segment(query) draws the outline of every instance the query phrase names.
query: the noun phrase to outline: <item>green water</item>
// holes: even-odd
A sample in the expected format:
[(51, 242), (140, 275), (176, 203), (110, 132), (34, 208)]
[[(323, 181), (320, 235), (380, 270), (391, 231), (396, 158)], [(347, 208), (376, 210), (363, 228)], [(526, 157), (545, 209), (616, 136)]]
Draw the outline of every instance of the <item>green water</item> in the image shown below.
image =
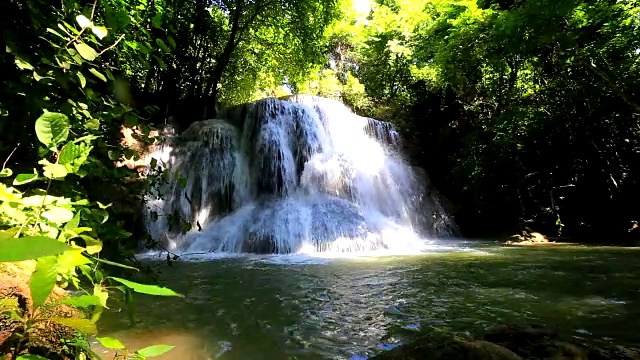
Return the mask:
[(476, 251), (448, 251), (414, 256), (306, 261), (295, 257), (250, 257), (223, 259), (204, 262), (179, 262), (169, 268), (161, 263), (153, 264), (163, 270), (159, 282), (185, 294), (185, 298), (136, 297), (137, 327), (130, 329), (125, 315), (106, 314), (101, 324), (103, 333), (116, 335), (133, 348), (156, 343), (169, 343), (177, 346), (165, 359), (350, 359), (356, 354), (375, 354), (382, 347), (408, 339), (416, 332), (415, 327), (444, 329), (454, 332), (472, 332), (503, 322), (544, 324), (567, 336), (590, 342), (607, 342), (640, 347), (640, 334), (636, 331), (640, 318), (640, 250), (602, 247), (507, 248), (475, 245)]

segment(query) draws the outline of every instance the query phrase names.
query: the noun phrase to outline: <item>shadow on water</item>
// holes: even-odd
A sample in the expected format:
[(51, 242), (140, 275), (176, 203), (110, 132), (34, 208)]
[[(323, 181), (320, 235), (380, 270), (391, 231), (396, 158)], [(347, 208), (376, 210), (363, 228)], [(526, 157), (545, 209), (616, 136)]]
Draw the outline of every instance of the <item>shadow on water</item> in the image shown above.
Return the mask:
[(202, 262), (178, 262), (168, 269), (161, 263), (156, 264), (162, 271), (160, 282), (187, 296), (180, 299), (143, 297), (136, 298), (137, 325), (135, 330), (127, 330), (126, 317), (107, 314), (101, 324), (103, 333), (118, 333), (123, 340), (139, 346), (157, 343), (159, 338), (179, 346), (165, 358), (218, 359), (348, 358), (354, 354), (372, 354), (415, 333), (418, 327), (425, 331), (434, 328), (463, 333), (481, 330), (502, 322), (545, 324), (565, 335), (577, 337), (592, 342), (612, 342), (623, 345), (640, 345), (640, 337), (634, 329), (640, 314), (640, 266), (637, 250), (610, 248), (503, 248), (492, 246), (472, 251), (446, 251), (416, 256), (300, 261), (295, 256), (249, 257)]

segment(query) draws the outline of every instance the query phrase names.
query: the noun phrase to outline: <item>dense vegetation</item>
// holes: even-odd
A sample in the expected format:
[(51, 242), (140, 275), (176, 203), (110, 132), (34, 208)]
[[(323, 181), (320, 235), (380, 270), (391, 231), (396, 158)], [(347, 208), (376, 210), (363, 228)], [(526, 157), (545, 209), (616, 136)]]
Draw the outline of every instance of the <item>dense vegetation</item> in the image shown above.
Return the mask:
[(299, 90), (340, 97), (364, 114), (395, 122), (404, 132), (412, 158), (428, 171), (436, 187), (451, 199), (459, 222), (466, 235), (477, 236), (531, 229), (553, 235), (561, 235), (606, 242), (625, 241), (638, 218), (640, 106), (637, 100), (640, 89), (638, 70), (640, 63), (640, 2), (562, 0), (558, 1), (533, 0), (406, 1), (376, 1), (365, 14), (350, 13), (332, 26), (326, 38), (328, 62)]
[[(9, 0), (1, 2), (6, 50), (0, 56), (3, 86), (0, 90), (0, 262), (38, 261), (31, 279), (31, 306), (0, 303), (19, 324), (11, 350), (15, 356), (29, 349), (29, 334), (45, 317), (36, 309), (48, 302), (54, 286), (87, 289), (79, 300), (67, 300), (67, 305), (89, 309), (85, 315), (55, 321), (90, 334), (111, 290), (120, 289), (128, 300), (132, 291), (161, 295), (178, 295), (167, 289), (148, 287), (104, 274), (101, 266), (129, 261), (138, 246), (135, 234), (140, 230), (135, 208), (148, 183), (128, 168), (114, 166), (114, 161), (137, 158), (139, 154), (121, 144), (122, 127), (135, 128), (137, 139), (150, 144), (161, 139), (153, 130), (171, 122), (180, 130), (197, 120), (214, 117), (220, 107), (287, 93), (308, 93), (341, 99), (361, 114), (393, 122), (405, 135), (407, 151), (416, 165), (426, 168), (435, 186), (448, 198), (465, 235), (475, 236), (532, 229), (541, 232), (610, 241), (623, 240), (638, 217), (640, 146), (640, 36), (640, 2), (557, 0), (334, 0), (208, 0), (107, 0), (83, 1)], [(103, 340), (111, 346), (122, 346), (113, 339)]]

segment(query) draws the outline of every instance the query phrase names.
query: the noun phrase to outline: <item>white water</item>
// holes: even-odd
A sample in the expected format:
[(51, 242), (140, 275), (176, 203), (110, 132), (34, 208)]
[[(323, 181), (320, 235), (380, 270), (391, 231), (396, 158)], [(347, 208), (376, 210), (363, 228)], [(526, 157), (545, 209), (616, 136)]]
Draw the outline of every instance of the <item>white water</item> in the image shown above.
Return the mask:
[[(399, 138), (390, 124), (358, 116), (338, 101), (308, 96), (295, 96), (287, 100), (267, 99), (228, 110), (221, 119), (197, 122), (179, 136), (172, 138), (154, 155), (169, 175), (166, 183), (157, 188), (158, 195), (147, 199), (147, 227), (152, 237), (163, 242), (171, 250), (178, 253), (274, 253), (287, 254), (392, 253), (414, 253), (433, 247), (429, 238), (452, 235), (455, 228), (441, 204), (434, 190), (424, 185), (428, 182), (403, 160), (398, 152)], [(183, 234), (180, 223), (170, 225), (172, 218), (191, 224), (191, 230)]]

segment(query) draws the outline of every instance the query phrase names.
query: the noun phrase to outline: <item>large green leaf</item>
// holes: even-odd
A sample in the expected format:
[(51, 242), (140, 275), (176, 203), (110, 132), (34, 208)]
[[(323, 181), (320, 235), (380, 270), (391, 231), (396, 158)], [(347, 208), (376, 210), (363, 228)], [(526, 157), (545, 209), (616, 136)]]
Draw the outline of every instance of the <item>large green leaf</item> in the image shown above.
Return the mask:
[(65, 114), (51, 112), (47, 112), (42, 115), (36, 120), (35, 127), (36, 134), (39, 141), (49, 148), (56, 148), (58, 144), (62, 143), (67, 139), (70, 128), (69, 118)]
[(96, 131), (100, 129), (100, 121), (96, 119), (90, 119), (89, 121), (88, 119), (84, 125), (84, 126), (86, 129)]
[(24, 70), (32, 70), (34, 69), (32, 65), (22, 59), (18, 57), (15, 58), (15, 63), (19, 69)]
[(105, 348), (112, 349), (124, 349), (125, 345), (120, 342), (119, 340), (109, 337), (97, 337), (96, 340), (98, 340)]
[(94, 34), (100, 39), (102, 39), (107, 36), (108, 32), (107, 28), (102, 26), (92, 26), (91, 29)]
[(4, 169), (0, 170), (0, 178), (4, 177), (8, 177), (12, 175), (13, 173), (13, 171), (11, 169), (7, 168), (2, 168)]
[(77, 267), (83, 265), (91, 264), (93, 262), (91, 260), (82, 254), (83, 250), (81, 249), (75, 249), (72, 251), (68, 251), (58, 256), (58, 271), (61, 273), (65, 273), (74, 272)]
[(95, 257), (92, 257), (93, 260), (104, 263), (110, 265), (138, 271), (138, 269), (134, 267), (127, 265), (111, 261), (108, 260)]
[(74, 213), (68, 209), (56, 206), (48, 206), (46, 210), (42, 213), (42, 217), (43, 217), (52, 222), (58, 224), (63, 224), (69, 221), (74, 218)]
[(19, 228), (11, 228), (13, 229), (9, 229), (2, 231), (0, 231), (0, 239), (13, 238), (14, 238), (17, 233), (19, 230)]
[(103, 245), (101, 241), (90, 236), (84, 235), (80, 235), (80, 236), (85, 242), (85, 247), (88, 254), (94, 254), (99, 253), (102, 249)]
[(72, 142), (68, 142), (62, 149), (59, 155), (58, 162), (63, 165), (72, 163), (74, 160), (80, 156), (80, 151), (79, 147)]
[[(76, 228), (79, 226), (81, 215), (80, 217), (80, 212), (77, 212), (74, 216), (72, 220), (71, 220), (65, 224), (65, 230), (71, 230)], [(76, 231), (74, 231), (77, 233), (80, 233)]]
[(93, 24), (91, 20), (90, 20), (85, 16), (81, 14), (77, 16), (76, 15), (76, 20), (79, 26), (84, 29), (84, 28), (93, 26)]
[(51, 318), (47, 320), (49, 320), (75, 329), (87, 334), (92, 335), (97, 333), (97, 328), (95, 324), (88, 319), (78, 318)]
[(107, 81), (107, 78), (101, 73), (95, 69), (93, 68), (92, 67), (89, 71), (95, 76), (101, 80), (105, 82)]
[(86, 79), (83, 74), (79, 71), (76, 74), (80, 82), (81, 89), (82, 87), (83, 89), (86, 85)]
[(21, 174), (17, 175), (13, 182), (14, 187), (15, 185), (21, 185), (29, 183), (35, 180), (37, 180), (39, 174), (35, 173), (33, 174)]
[(161, 344), (159, 345), (152, 345), (136, 351), (136, 354), (146, 359), (147, 358), (154, 357), (162, 355), (171, 350), (176, 346), (167, 345), (163, 345)]
[(84, 308), (92, 306), (100, 306), (101, 304), (100, 298), (94, 295), (82, 295), (75, 297), (68, 297), (61, 301), (62, 304), (66, 304), (71, 305), (77, 307)]
[(46, 178), (53, 179), (60, 179), (65, 177), (68, 173), (67, 169), (64, 165), (60, 164), (49, 163), (45, 160), (42, 160), (39, 162), (44, 164), (43, 170), (43, 174)]
[(57, 255), (69, 250), (73, 250), (70, 246), (51, 238), (43, 236), (29, 236), (17, 239), (15, 238), (0, 238), (0, 262), (13, 262), (36, 259), (47, 256)]
[(93, 147), (84, 143), (80, 143), (76, 144), (74, 140), (74, 142), (68, 142), (62, 149), (59, 156), (58, 163), (64, 165), (68, 172), (75, 172), (79, 170), (81, 166), (85, 163)]
[(88, 61), (93, 61), (99, 54), (91, 47), (85, 43), (74, 43), (75, 48), (82, 57), (83, 58)]
[(94, 296), (96, 296), (99, 300), (101, 306), (108, 309), (107, 302), (109, 295), (107, 290), (104, 286), (100, 285), (94, 285), (94, 291), (93, 289)]
[(17, 357), (16, 360), (49, 360), (48, 358), (40, 356), (41, 355), (28, 354), (24, 354)]
[(37, 266), (35, 271), (31, 276), (29, 283), (34, 310), (43, 304), (49, 296), (55, 285), (57, 274), (57, 256), (48, 256), (37, 259)]
[(163, 51), (167, 53), (170, 53), (171, 51), (167, 46), (165, 43), (162, 39), (157, 38), (156, 41), (156, 43), (162, 50)]
[(161, 296), (174, 296), (183, 297), (183, 295), (179, 294), (168, 288), (159, 286), (153, 285), (142, 284), (127, 280), (115, 277), (109, 277), (112, 279), (123, 284), (131, 289), (136, 292), (150, 295)]

